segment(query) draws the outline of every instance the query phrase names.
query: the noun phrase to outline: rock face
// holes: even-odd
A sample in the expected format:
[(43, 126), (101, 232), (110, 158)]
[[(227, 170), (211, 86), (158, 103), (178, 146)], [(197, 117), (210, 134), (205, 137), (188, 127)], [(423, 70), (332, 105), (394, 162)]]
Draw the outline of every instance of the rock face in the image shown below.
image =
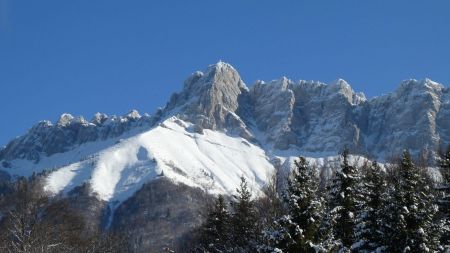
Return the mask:
[(251, 141), (255, 141), (276, 150), (296, 149), (300, 152), (313, 153), (336, 153), (346, 146), (355, 152), (382, 159), (399, 154), (405, 149), (410, 149), (413, 154), (423, 153), (431, 157), (434, 151), (450, 142), (449, 89), (428, 79), (419, 81), (409, 80), (402, 82), (398, 89), (388, 95), (367, 99), (363, 93), (356, 93), (346, 81), (340, 79), (330, 84), (302, 80), (295, 82), (284, 77), (270, 82), (258, 81), (248, 90), (235, 69), (227, 64), (221, 62), (209, 67), (205, 73), (196, 72), (186, 81), (183, 91), (172, 96), (164, 111), (166, 115), (182, 115), (184, 119), (197, 124), (202, 128), (208, 128), (217, 130), (234, 131)]
[(262, 132), (266, 133), (266, 140), (275, 143), (275, 146), (285, 149), (289, 147), (290, 144), (298, 144), (296, 136), (292, 131), (292, 124), (294, 113), (295, 95), (290, 86), (292, 85), (288, 79), (282, 78), (281, 80), (273, 81), (267, 84), (262, 81), (257, 82), (252, 88), (250, 94), (253, 110), (253, 115), (252, 115), (258, 129)]
[(415, 80), (404, 81), (396, 91), (387, 95), (367, 100), (363, 93), (355, 93), (345, 81), (339, 80), (335, 83), (327, 85), (322, 83), (301, 81), (296, 83), (283, 78), (269, 83), (259, 82), (252, 86), (250, 93), (253, 103), (253, 117), (258, 129), (264, 133), (267, 141), (277, 149), (286, 149), (293, 146), (304, 152), (314, 153), (335, 152), (346, 146), (355, 151), (381, 158), (398, 154), (404, 149), (409, 149), (414, 153), (425, 152), (432, 153), (442, 146), (450, 142), (449, 135), (450, 122), (449, 111), (449, 89), (428, 79), (419, 81)]
[(205, 72), (195, 72), (185, 81), (183, 90), (179, 93), (174, 93), (163, 112), (164, 115), (177, 114), (181, 119), (189, 121), (203, 128), (215, 129), (226, 129), (235, 132), (240, 135), (250, 138), (251, 136), (243, 121), (236, 113), (240, 105), (240, 99), (248, 93), (248, 90), (237, 71), (231, 65), (222, 62), (209, 66)]
[(448, 144), (450, 141), (448, 133), (450, 126), (449, 107), (448, 109), (449, 97), (449, 89), (428, 79), (419, 81), (413, 80), (404, 81), (394, 93), (371, 100), (368, 105), (369, 111), (367, 124), (366, 135), (372, 141), (367, 143), (366, 147), (368, 152), (388, 155), (391, 153), (398, 153), (400, 148), (406, 148), (419, 152), (421, 147), (426, 149), (422, 151), (435, 151), (439, 146)]
[(357, 107), (366, 101), (363, 95), (354, 93), (350, 86), (344, 80), (339, 80), (334, 84), (328, 85), (316, 82), (299, 81), (295, 83), (285, 78), (267, 83), (261, 82), (254, 85), (250, 92), (253, 99), (254, 114), (253, 115), (258, 129), (265, 133), (266, 141), (273, 142), (274, 148), (279, 149), (287, 149), (293, 146), (307, 152), (332, 152), (340, 149), (345, 145), (351, 147), (359, 145), (359, 129), (356, 125)]
[(0, 160), (7, 161), (18, 159), (25, 159), (38, 161), (40, 156), (64, 152), (79, 144), (120, 136), (130, 130), (140, 126), (151, 126), (169, 117), (174, 116), (194, 124), (194, 131), (201, 134), (204, 129), (224, 131), (232, 135), (238, 135), (250, 141), (275, 150), (295, 149), (299, 152), (314, 153), (335, 153), (345, 146), (357, 152), (381, 159), (398, 154), (405, 148), (415, 153), (431, 154), (440, 147), (450, 143), (450, 89), (428, 79), (419, 81), (409, 80), (402, 82), (398, 89), (390, 94), (368, 99), (361, 93), (355, 93), (347, 82), (341, 79), (330, 84), (308, 81), (292, 81), (284, 77), (270, 82), (258, 81), (248, 89), (235, 69), (229, 64), (220, 62), (210, 66), (203, 72), (197, 71), (187, 79), (181, 92), (173, 94), (166, 106), (157, 112), (155, 117), (141, 116), (136, 112), (120, 117), (98, 114), (89, 122), (81, 117), (75, 118), (68, 114), (63, 114), (55, 125), (48, 121), (43, 121), (32, 127), (27, 134), (12, 141), (0, 151)]
[(76, 146), (84, 143), (97, 141), (119, 136), (128, 131), (140, 127), (151, 126), (152, 118), (147, 115), (142, 116), (134, 110), (129, 113), (121, 117), (113, 116), (110, 117), (105, 114), (96, 113), (90, 122), (81, 117), (74, 117), (69, 114), (62, 114), (59, 119), (55, 124), (49, 121), (42, 121), (38, 123), (29, 130), (27, 134), (13, 140), (0, 150), (0, 160), (8, 161), (16, 159), (24, 159), (31, 160), (38, 162), (42, 155), (48, 156), (67, 151)]

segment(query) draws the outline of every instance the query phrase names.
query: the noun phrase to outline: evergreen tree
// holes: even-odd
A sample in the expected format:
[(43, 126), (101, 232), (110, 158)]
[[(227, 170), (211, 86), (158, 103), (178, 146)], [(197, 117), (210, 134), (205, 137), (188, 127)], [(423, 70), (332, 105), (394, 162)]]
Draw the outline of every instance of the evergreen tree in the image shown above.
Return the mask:
[(336, 174), (332, 182), (331, 188), (330, 215), (333, 237), (338, 240), (341, 246), (341, 251), (348, 251), (351, 247), (354, 241), (354, 232), (356, 224), (355, 214), (356, 216), (356, 208), (358, 201), (358, 190), (359, 174), (357, 170), (354, 166), (350, 165), (348, 159), (349, 153), (348, 149), (345, 149), (340, 157), (342, 157), (341, 170), (336, 171)]
[(237, 190), (238, 195), (235, 201), (232, 202), (233, 212), (231, 219), (232, 228), (231, 226), (232, 244), (233, 252), (254, 252), (256, 251), (258, 235), (257, 222), (256, 210), (254, 202), (251, 198), (252, 196), (250, 191), (249, 191), (247, 182), (242, 175), (240, 186)]
[(440, 163), (441, 173), (443, 177), (443, 181), (445, 186), (446, 186), (446, 190), (450, 188), (450, 145), (449, 145), (445, 153), (441, 156)]
[(272, 251), (275, 249), (285, 252), (314, 252), (317, 247), (318, 239), (318, 232), (323, 214), (323, 202), (318, 193), (318, 179), (313, 170), (308, 164), (304, 157), (300, 157), (298, 161), (295, 161), (295, 167), (290, 178), (288, 180), (288, 186), (284, 196), (284, 200), (288, 210), (288, 214), (275, 221), (275, 229), (268, 232), (269, 241), (271, 245), (269, 247)]
[(230, 224), (230, 215), (222, 195), (219, 195), (212, 209), (208, 214), (207, 219), (201, 230), (202, 235), (201, 238), (201, 247), (203, 251), (212, 252), (225, 252), (229, 246), (229, 239), (230, 233), (229, 228)]
[(442, 183), (439, 189), (441, 192), (441, 196), (439, 200), (440, 211), (442, 216), (442, 233), (441, 242), (442, 246), (449, 250), (450, 250), (450, 147), (449, 145), (446, 151), (441, 157), (440, 162), (440, 166), (442, 177)]
[(397, 170), (398, 175), (394, 183), (393, 202), (389, 209), (391, 213), (389, 228), (390, 232), (387, 236), (389, 239), (389, 252), (426, 252), (434, 250), (438, 247), (436, 240), (437, 232), (433, 223), (437, 208), (434, 202), (434, 197), (430, 183), (423, 172), (413, 164), (409, 152), (405, 151)]
[(383, 249), (385, 237), (384, 231), (385, 219), (384, 211), (388, 201), (387, 184), (385, 175), (378, 164), (375, 162), (366, 168), (364, 176), (362, 181), (363, 183), (360, 196), (361, 197), (361, 201), (358, 207), (357, 218), (357, 222), (358, 224), (355, 231), (355, 235), (357, 238), (357, 242), (353, 248), (359, 252), (371, 252)]

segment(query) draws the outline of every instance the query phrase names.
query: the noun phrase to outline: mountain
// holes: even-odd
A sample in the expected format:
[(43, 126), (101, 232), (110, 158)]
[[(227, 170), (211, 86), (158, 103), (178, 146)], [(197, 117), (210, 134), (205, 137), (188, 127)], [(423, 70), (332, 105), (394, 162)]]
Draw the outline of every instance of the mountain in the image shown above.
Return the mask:
[[(255, 194), (260, 194), (260, 190), (274, 173), (284, 175), (290, 168), (294, 157), (302, 154), (310, 157), (310, 161), (322, 167), (335, 161), (335, 155), (346, 146), (356, 155), (385, 160), (405, 149), (432, 161), (438, 148), (450, 142), (450, 89), (428, 79), (403, 81), (395, 92), (368, 99), (361, 93), (356, 93), (346, 81), (340, 79), (330, 84), (310, 81), (292, 81), (286, 78), (267, 82), (259, 81), (247, 88), (237, 71), (229, 64), (221, 62), (210, 66), (203, 72), (197, 71), (187, 78), (181, 91), (173, 94), (164, 108), (160, 109), (152, 116), (133, 111), (123, 116), (110, 116), (98, 113), (90, 121), (64, 113), (57, 122), (40, 121), (25, 134), (13, 140), (0, 150), (0, 170), (14, 176), (29, 176), (36, 172), (45, 174), (43, 187), (48, 193), (75, 196), (81, 192), (87, 192), (88, 202), (98, 201), (104, 226), (120, 228), (136, 221), (136, 217), (147, 215), (146, 227), (171, 226), (179, 237), (197, 223), (201, 192), (209, 194), (221, 193), (231, 195), (238, 186), (240, 176), (246, 176)], [(154, 232), (139, 231), (142, 237), (147, 232), (158, 241)], [(178, 192), (190, 196), (187, 202)], [(168, 204), (169, 199), (179, 204)], [(171, 210), (168, 216), (163, 210)], [(171, 236), (172, 243), (176, 236)], [(186, 225), (179, 227), (180, 222)]]

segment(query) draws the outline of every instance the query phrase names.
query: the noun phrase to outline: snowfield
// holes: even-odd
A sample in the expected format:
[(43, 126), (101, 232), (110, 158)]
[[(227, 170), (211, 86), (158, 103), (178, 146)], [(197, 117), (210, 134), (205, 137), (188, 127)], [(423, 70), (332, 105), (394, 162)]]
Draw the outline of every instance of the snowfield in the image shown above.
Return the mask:
[[(121, 202), (129, 197), (145, 183), (159, 176), (165, 176), (177, 182), (181, 182), (190, 186), (199, 187), (212, 193), (232, 194), (238, 186), (242, 175), (247, 178), (252, 188), (256, 194), (274, 172), (274, 168), (263, 150), (242, 138), (229, 136), (225, 133), (218, 132), (205, 129), (202, 134), (191, 131), (192, 125), (173, 117), (166, 120), (150, 130), (135, 136), (119, 141), (115, 145), (90, 155), (89, 159), (83, 160), (58, 169), (48, 175), (44, 189), (53, 194), (69, 191), (85, 182), (89, 182), (94, 193), (102, 200), (114, 202)], [(83, 153), (83, 150), (75, 150), (71, 153)]]

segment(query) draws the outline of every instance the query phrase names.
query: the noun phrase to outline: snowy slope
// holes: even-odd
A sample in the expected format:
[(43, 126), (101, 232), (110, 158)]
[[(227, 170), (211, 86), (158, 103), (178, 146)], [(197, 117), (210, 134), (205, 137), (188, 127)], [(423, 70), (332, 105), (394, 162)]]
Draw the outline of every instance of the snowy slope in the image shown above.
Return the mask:
[[(198, 187), (213, 194), (234, 194), (240, 182), (240, 177), (243, 176), (250, 182), (250, 186), (256, 195), (260, 194), (260, 190), (268, 181), (270, 176), (274, 174), (276, 168), (274, 160), (279, 160), (281, 176), (285, 178), (293, 166), (297, 151), (290, 150), (273, 154), (268, 154), (260, 147), (238, 136), (231, 136), (223, 132), (205, 129), (202, 133), (195, 133), (193, 124), (181, 120), (175, 117), (171, 117), (149, 130), (123, 139), (115, 139), (104, 142), (84, 144), (69, 152), (54, 155), (47, 157), (30, 169), (23, 169), (34, 165), (24, 160), (16, 160), (11, 162), (10, 174), (28, 176), (32, 173), (52, 169), (46, 178), (44, 188), (50, 194), (66, 193), (85, 183), (89, 183), (93, 192), (99, 199), (117, 204), (129, 198), (146, 183), (158, 177), (163, 176), (193, 187)], [(336, 166), (339, 162), (339, 156), (331, 156), (316, 158), (308, 158), (309, 163), (317, 168), (322, 168), (327, 176), (332, 174), (331, 166)], [(352, 160), (361, 162), (366, 160), (355, 155)]]
[(62, 167), (49, 174), (44, 188), (53, 194), (69, 191), (84, 182), (90, 182), (93, 191), (101, 199), (107, 201), (122, 201), (128, 198), (146, 182), (159, 176), (163, 175), (174, 180), (195, 187), (200, 187), (213, 193), (232, 194), (239, 185), (240, 176), (246, 176), (256, 193), (274, 169), (262, 149), (252, 144), (240, 137), (229, 136), (224, 133), (206, 130), (201, 134), (190, 131), (193, 125), (172, 117), (148, 131), (121, 141), (116, 144), (92, 154), (91, 158)]
[[(45, 170), (52, 170), (46, 178), (44, 188), (50, 194), (66, 193), (85, 183), (89, 183), (93, 192), (99, 199), (117, 204), (132, 196), (143, 184), (161, 176), (169, 178), (176, 182), (180, 182), (193, 187), (198, 187), (213, 194), (234, 194), (242, 175), (248, 180), (253, 191), (256, 195), (260, 194), (260, 190), (268, 181), (269, 177), (275, 173), (277, 159), (284, 177), (291, 168), (298, 152), (297, 150), (287, 150), (282, 152), (268, 153), (260, 147), (239, 136), (231, 136), (224, 132), (205, 129), (201, 133), (195, 132), (195, 125), (181, 120), (176, 117), (171, 117), (149, 130), (141, 133), (131, 133), (127, 135), (101, 142), (94, 142), (83, 144), (68, 152), (55, 154), (41, 159), (39, 163), (35, 163), (22, 159), (10, 161), (12, 167), (7, 170), (14, 175), (29, 176), (34, 172), (41, 172)], [(314, 166), (326, 169), (324, 173), (331, 174), (330, 165), (338, 163), (338, 156), (307, 159)]]

